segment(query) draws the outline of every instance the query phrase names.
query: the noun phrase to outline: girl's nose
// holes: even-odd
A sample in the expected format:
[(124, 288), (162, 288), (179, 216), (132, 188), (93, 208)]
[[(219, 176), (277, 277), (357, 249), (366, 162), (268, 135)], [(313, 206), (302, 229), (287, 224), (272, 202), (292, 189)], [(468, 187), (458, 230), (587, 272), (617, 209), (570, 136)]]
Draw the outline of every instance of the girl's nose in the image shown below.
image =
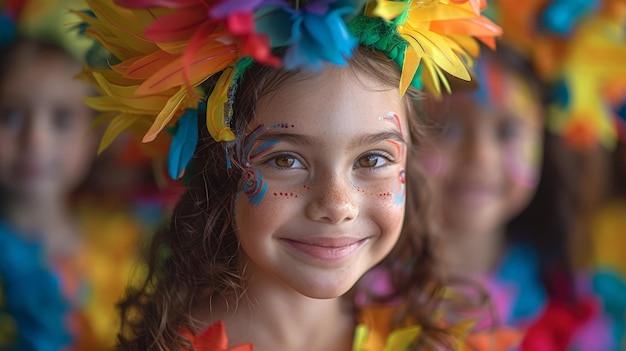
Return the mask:
[(32, 153), (39, 153), (53, 147), (51, 135), (53, 131), (49, 128), (51, 127), (45, 123), (46, 119), (46, 116), (40, 113), (36, 115), (33, 113), (26, 118), (21, 131), (22, 144), (24, 151)]
[(482, 168), (491, 169), (498, 161), (498, 157), (499, 145), (493, 140), (491, 140), (490, 136), (479, 133), (474, 133), (466, 138), (464, 143), (462, 143), (464, 161), (478, 168)]
[(354, 190), (347, 180), (343, 180), (337, 176), (331, 176), (325, 181), (317, 181), (309, 190), (314, 193), (306, 208), (306, 214), (311, 220), (335, 224), (353, 220), (358, 216), (359, 210), (358, 205), (354, 197)]

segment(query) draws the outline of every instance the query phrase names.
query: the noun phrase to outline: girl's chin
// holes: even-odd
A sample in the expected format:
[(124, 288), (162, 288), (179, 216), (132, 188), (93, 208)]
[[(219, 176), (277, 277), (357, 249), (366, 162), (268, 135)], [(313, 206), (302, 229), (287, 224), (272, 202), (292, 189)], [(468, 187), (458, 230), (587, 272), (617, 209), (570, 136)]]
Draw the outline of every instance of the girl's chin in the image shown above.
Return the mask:
[(357, 280), (349, 279), (339, 281), (323, 280), (312, 281), (308, 282), (306, 286), (300, 287), (294, 287), (296, 291), (305, 296), (314, 299), (333, 299), (338, 298), (349, 292), (356, 283)]

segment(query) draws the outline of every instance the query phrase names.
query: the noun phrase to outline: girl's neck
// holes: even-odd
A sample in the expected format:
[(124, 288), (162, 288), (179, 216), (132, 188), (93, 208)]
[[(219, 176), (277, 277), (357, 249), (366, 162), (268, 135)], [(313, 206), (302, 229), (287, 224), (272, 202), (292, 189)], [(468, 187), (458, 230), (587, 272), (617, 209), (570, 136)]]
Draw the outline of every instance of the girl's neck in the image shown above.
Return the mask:
[(500, 259), (505, 240), (504, 228), (498, 228), (491, 231), (479, 233), (470, 233), (462, 231), (450, 231), (444, 232), (444, 263), (447, 268), (448, 273), (456, 277), (466, 277), (481, 278), (490, 275), (496, 268)]
[(32, 199), (11, 198), (3, 204), (3, 214), (5, 220), (18, 230), (20, 234), (29, 240), (42, 242), (48, 255), (53, 256), (70, 254), (74, 249), (77, 243), (78, 226), (76, 220), (72, 214), (68, 203), (62, 198), (46, 198)]
[(355, 322), (354, 313), (343, 298), (323, 299), (309, 298), (277, 282), (257, 281), (251, 279), (246, 288), (245, 297), (238, 299), (213, 300), (212, 306), (206, 306), (205, 311), (194, 317), (207, 322), (200, 326), (200, 331), (219, 320), (224, 322), (229, 341), (230, 347), (252, 342), (255, 351), (282, 350), (314, 350), (345, 351), (351, 349)]

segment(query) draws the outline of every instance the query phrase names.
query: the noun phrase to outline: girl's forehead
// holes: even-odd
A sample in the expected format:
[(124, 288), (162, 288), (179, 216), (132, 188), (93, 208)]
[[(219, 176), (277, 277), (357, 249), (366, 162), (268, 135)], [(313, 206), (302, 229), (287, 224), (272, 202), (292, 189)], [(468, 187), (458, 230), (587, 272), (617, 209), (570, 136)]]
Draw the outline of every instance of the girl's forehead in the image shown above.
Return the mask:
[(333, 122), (333, 124), (341, 123), (341, 119), (348, 119), (353, 122), (365, 121), (382, 116), (392, 110), (398, 114), (402, 123), (406, 123), (406, 104), (400, 96), (397, 88), (384, 87), (379, 81), (364, 74), (356, 74), (345, 68), (327, 70), (318, 74), (303, 78), (284, 80), (281, 85), (261, 98), (256, 105), (256, 113), (251, 125), (266, 124), (287, 122), (286, 119), (293, 120), (298, 120), (300, 124), (308, 125)]

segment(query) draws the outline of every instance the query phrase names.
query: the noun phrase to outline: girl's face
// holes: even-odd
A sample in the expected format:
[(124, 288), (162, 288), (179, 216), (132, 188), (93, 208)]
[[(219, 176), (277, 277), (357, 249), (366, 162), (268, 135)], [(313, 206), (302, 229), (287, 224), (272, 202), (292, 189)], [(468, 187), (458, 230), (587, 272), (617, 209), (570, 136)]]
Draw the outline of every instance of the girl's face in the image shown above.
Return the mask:
[(492, 64), (483, 62), (480, 81), (481, 89), (474, 93), (455, 93), (434, 104), (428, 116), (432, 117), (441, 128), (435, 128), (425, 144), (421, 159), (425, 171), (434, 186), (435, 198), (444, 229), (454, 232), (475, 233), (486, 233), (500, 228), (527, 205), (537, 185), (541, 162), (543, 117), (537, 99), (522, 80)]
[(65, 195), (82, 179), (95, 152), (94, 142), (86, 135), (94, 114), (82, 103), (82, 98), (91, 92), (86, 83), (73, 80), (73, 76), (80, 70), (80, 65), (67, 57), (55, 54), (45, 58), (41, 57), (15, 58), (13, 64), (0, 84), (0, 186), (17, 196), (38, 199), (47, 196)]
[(405, 207), (405, 169), (408, 139), (405, 103), (399, 98), (397, 89), (383, 89), (375, 80), (363, 75), (356, 77), (349, 68), (332, 68), (321, 74), (290, 82), (259, 101), (255, 118), (250, 124), (245, 142), (247, 167), (242, 190), (238, 195), (236, 203), (236, 224), (247, 267), (247, 276), (258, 282), (282, 286), (313, 298), (330, 298), (340, 296), (350, 289), (363, 274), (387, 255), (399, 238)]

